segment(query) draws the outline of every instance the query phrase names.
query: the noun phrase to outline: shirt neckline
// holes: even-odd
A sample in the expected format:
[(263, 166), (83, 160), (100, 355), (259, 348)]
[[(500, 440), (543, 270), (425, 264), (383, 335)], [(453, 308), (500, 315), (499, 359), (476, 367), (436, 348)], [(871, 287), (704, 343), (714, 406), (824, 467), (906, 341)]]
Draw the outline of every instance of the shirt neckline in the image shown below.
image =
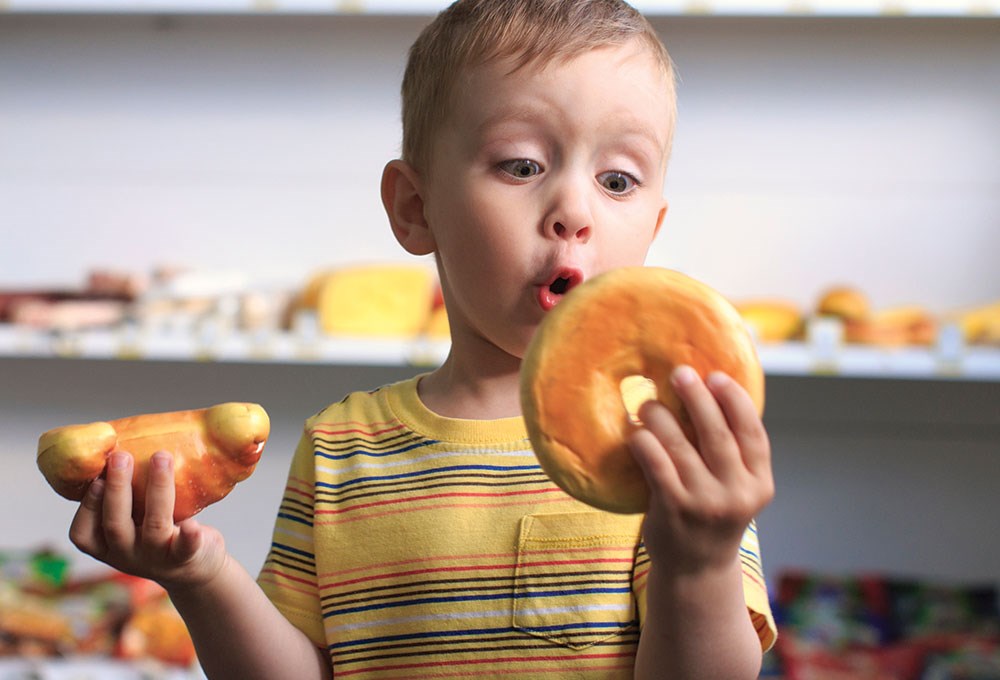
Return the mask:
[(424, 436), (434, 439), (474, 444), (504, 443), (527, 439), (527, 433), (522, 416), (485, 420), (452, 418), (440, 415), (427, 408), (420, 398), (418, 392), (419, 381), (427, 374), (421, 374), (413, 378), (390, 385), (386, 391), (386, 398), (394, 416), (410, 429)]

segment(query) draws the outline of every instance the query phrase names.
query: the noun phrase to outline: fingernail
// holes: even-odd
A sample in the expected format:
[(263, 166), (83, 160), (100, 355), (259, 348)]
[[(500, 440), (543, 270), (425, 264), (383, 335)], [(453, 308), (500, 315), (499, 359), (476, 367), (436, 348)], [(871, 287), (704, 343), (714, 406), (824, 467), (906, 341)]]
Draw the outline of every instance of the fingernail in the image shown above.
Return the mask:
[(681, 365), (676, 368), (673, 373), (672, 378), (676, 385), (688, 385), (692, 384), (697, 380), (698, 376), (695, 370), (690, 365)]
[(130, 457), (122, 453), (112, 453), (109, 460), (109, 467), (113, 469), (125, 469), (128, 465), (130, 461)]
[(171, 458), (168, 454), (161, 452), (157, 452), (152, 457), (151, 462), (154, 467), (159, 470), (168, 470), (171, 464)]
[(727, 384), (730, 380), (728, 375), (720, 371), (712, 371), (707, 378), (707, 384), (712, 388), (720, 388)]

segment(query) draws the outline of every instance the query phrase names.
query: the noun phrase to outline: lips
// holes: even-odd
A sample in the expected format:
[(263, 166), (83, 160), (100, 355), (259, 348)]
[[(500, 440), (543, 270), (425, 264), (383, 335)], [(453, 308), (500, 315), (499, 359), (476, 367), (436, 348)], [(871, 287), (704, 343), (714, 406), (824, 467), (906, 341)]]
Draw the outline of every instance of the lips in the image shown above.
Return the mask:
[(538, 297), (539, 303), (544, 311), (548, 311), (555, 307), (566, 293), (583, 281), (583, 273), (576, 269), (564, 268), (559, 270), (551, 277), (549, 281), (539, 286)]

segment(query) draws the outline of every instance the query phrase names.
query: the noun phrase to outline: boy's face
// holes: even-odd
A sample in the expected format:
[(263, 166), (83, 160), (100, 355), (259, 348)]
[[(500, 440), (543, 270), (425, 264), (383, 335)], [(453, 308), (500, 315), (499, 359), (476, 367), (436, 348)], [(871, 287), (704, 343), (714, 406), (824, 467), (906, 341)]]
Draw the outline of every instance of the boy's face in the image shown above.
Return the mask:
[(489, 343), (520, 358), (537, 325), (568, 288), (611, 268), (642, 264), (667, 208), (662, 195), (671, 115), (667, 81), (651, 54), (636, 40), (623, 45), (600, 48), (567, 61), (557, 61), (540, 68), (530, 65), (511, 74), (512, 61), (495, 61), (470, 70), (459, 79), (457, 103), (443, 124), (423, 181), (424, 214), (434, 240), (454, 341), (462, 336)]

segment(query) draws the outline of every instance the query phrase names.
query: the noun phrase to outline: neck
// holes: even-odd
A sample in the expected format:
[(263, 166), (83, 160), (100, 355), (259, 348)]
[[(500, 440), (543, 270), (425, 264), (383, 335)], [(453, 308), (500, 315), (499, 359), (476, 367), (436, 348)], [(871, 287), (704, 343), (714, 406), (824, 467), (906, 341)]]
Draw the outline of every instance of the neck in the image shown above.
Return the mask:
[(485, 420), (519, 416), (521, 414), (519, 384), (520, 359), (505, 352), (496, 346), (480, 347), (478, 352), (466, 351), (460, 344), (453, 342), (449, 355), (439, 368), (421, 380), (418, 390), (419, 395), (425, 406), (439, 415), (454, 418)]

